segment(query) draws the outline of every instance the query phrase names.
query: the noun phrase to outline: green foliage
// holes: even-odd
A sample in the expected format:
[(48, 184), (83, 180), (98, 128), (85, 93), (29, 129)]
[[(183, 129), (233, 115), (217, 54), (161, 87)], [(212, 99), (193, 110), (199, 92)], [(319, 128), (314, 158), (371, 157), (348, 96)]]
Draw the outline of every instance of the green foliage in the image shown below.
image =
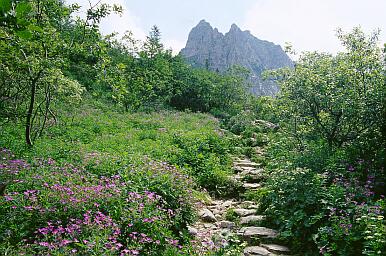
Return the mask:
[(171, 163), (187, 168), (189, 173), (199, 185), (215, 193), (225, 195), (230, 195), (236, 192), (237, 186), (229, 179), (229, 175), (231, 172), (230, 165), (231, 163), (228, 155), (229, 147), (227, 141), (217, 135), (211, 134), (205, 137), (189, 136), (178, 134), (173, 137), (173, 143), (178, 149), (173, 156), (170, 157)]
[[(186, 227), (195, 220), (195, 196), (201, 188), (193, 181), (202, 176), (200, 172), (204, 171), (216, 178), (215, 172), (219, 172), (219, 177), (223, 177), (229, 167), (227, 141), (215, 132), (219, 124), (214, 118), (204, 114), (186, 112), (136, 113), (118, 113), (105, 106), (101, 110), (94, 107), (97, 103), (88, 98), (74, 113), (63, 115), (61, 124), (48, 129), (43, 137), (37, 141), (33, 148), (26, 148), (20, 138), (20, 128), (9, 124), (2, 127), (0, 138), (0, 145), (13, 149), (17, 156), (21, 156), (30, 162), (12, 160), (15, 156), (0, 157), (4, 160), (0, 165), (0, 180), (7, 181), (5, 194), (13, 199), (0, 198), (4, 206), (1, 210), (0, 234), (9, 234), (0, 237), (1, 243), (0, 249), (2, 253), (52, 254), (75, 250), (82, 254), (94, 254), (116, 255), (118, 251), (112, 251), (104, 246), (112, 236), (125, 248), (140, 251), (148, 255), (197, 255), (200, 248), (190, 243)], [(50, 227), (46, 221), (51, 221), (54, 229), (72, 226), (71, 218), (84, 222), (84, 213), (89, 215), (90, 223), (81, 225), (82, 232), (78, 235), (61, 234), (57, 235), (49, 233), (45, 236), (33, 233), (37, 230)], [(135, 232), (144, 234), (153, 241), (144, 244), (128, 237)], [(99, 216), (100, 211), (108, 221), (102, 228), (92, 221)], [(24, 191), (37, 190), (37, 202), (24, 197)], [(154, 201), (146, 199), (149, 193), (154, 193)], [(178, 161), (180, 169), (165, 162), (174, 163)], [(117, 227), (120, 231), (120, 235), (113, 235)], [(46, 248), (47, 243), (52, 245), (52, 249)], [(88, 242), (96, 244), (87, 248)], [(214, 189), (225, 189), (214, 185)], [(16, 204), (17, 208), (11, 208)], [(27, 237), (28, 242), (23, 241)]]
[(356, 27), (351, 33), (345, 34), (339, 31), (338, 36), (347, 51), (334, 56), (315, 52), (303, 54), (293, 70), (274, 71), (282, 86), (277, 102), (268, 103), (267, 109), (277, 109), (276, 116), (267, 116), (272, 120), (280, 120), (280, 128), (278, 132), (271, 134), (267, 152), (269, 160), (267, 165), (271, 173), (267, 181), (268, 193), (262, 195), (260, 199), (270, 222), (281, 230), (281, 237), (286, 240), (298, 251), (304, 253), (331, 255), (380, 255), (384, 253), (385, 222), (383, 218), (384, 210), (384, 199), (381, 187), (385, 180), (384, 171), (384, 139), (382, 135), (382, 119), (384, 104), (385, 78), (384, 58), (377, 44), (378, 32), (368, 37)]
[[(36, 138), (41, 135), (45, 127), (51, 122), (58, 122), (54, 110), (55, 102), (70, 98), (72, 104), (79, 101), (84, 90), (77, 80), (64, 75), (67, 71), (66, 66), (73, 64), (73, 55), (85, 51), (96, 36), (101, 42), (99, 34), (96, 30), (100, 20), (112, 11), (119, 12), (119, 7), (102, 4), (99, 7), (95, 6), (88, 11), (87, 19), (83, 22), (79, 21), (74, 24), (71, 15), (72, 11), (78, 8), (65, 6), (61, 1), (51, 0), (43, 2), (32, 0), (30, 1), (18, 1), (13, 3), (11, 9), (6, 2), (5, 8), (1, 14), (0, 33), (2, 40), (0, 45), (1, 59), (1, 88), (0, 92), (2, 116), (6, 121), (25, 118), (26, 143), (31, 145)], [(91, 53), (95, 60), (101, 59), (95, 53)], [(89, 45), (83, 44), (89, 33), (88, 41)], [(72, 33), (68, 31), (71, 27)]]
[(236, 223), (239, 219), (239, 217), (235, 212), (233, 208), (228, 208), (230, 209), (227, 209), (226, 213), (225, 218), (227, 221), (231, 221), (235, 222), (236, 220)]
[(281, 227), (283, 232), (280, 234), (284, 237), (293, 239), (292, 243), (298, 250), (306, 245), (312, 245), (312, 236), (316, 231), (318, 222), (324, 215), (319, 204), (321, 200), (323, 191), (323, 179), (311, 171), (302, 169), (296, 169), (294, 170), (278, 170), (271, 174), (272, 176), (266, 185), (270, 191), (262, 199), (263, 207), (265, 207), (268, 215), (273, 217), (270, 221)]
[(370, 38), (366, 38), (363, 32), (356, 28), (351, 34), (345, 34), (339, 31), (338, 36), (348, 51), (334, 56), (328, 54), (312, 53), (307, 53), (301, 56), (295, 68), (279, 74), (283, 79), (281, 83), (282, 88), (281, 95), (281, 110), (287, 126), (291, 126), (292, 133), (301, 140), (317, 140), (322, 137), (331, 147), (341, 147), (351, 143), (364, 143), (363, 147), (368, 145), (364, 142), (379, 135), (379, 130), (381, 118), (382, 100), (382, 93), (384, 85), (384, 67), (381, 56), (381, 51), (377, 45), (378, 33), (374, 33)]
[(224, 74), (220, 74), (209, 71), (205, 69), (193, 69), (181, 61), (180, 57), (176, 57), (173, 67), (174, 73), (175, 88), (170, 105), (179, 109), (184, 109), (188, 108), (194, 111), (210, 112), (222, 118), (227, 118), (236, 114), (240, 111), (251, 96), (248, 97), (246, 80), (248, 73), (246, 70), (239, 67), (234, 67)]
[(243, 196), (244, 198), (249, 201), (253, 201), (259, 203), (260, 203), (267, 198), (266, 197), (269, 193), (269, 189), (268, 189), (264, 187), (258, 190), (254, 191), (255, 190), (247, 191), (243, 194)]

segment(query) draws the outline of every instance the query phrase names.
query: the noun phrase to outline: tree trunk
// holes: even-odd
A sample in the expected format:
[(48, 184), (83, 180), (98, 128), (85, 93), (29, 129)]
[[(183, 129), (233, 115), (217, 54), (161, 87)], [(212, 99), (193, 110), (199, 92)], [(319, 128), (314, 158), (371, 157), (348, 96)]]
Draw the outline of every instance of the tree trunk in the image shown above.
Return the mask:
[(27, 145), (32, 146), (33, 144), (31, 138), (31, 131), (32, 125), (31, 121), (34, 107), (36, 90), (36, 82), (33, 82), (31, 86), (31, 90), (30, 101), (29, 107), (27, 113), (25, 127), (25, 136)]

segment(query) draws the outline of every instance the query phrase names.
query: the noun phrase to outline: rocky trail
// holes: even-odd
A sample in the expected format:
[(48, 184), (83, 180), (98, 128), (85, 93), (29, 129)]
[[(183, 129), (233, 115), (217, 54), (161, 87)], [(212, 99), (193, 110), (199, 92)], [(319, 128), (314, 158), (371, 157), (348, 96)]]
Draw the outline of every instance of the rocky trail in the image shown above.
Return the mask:
[[(241, 200), (242, 195), (238, 195), (233, 198), (213, 200), (201, 206), (199, 210), (200, 220), (189, 228), (189, 232), (205, 243), (211, 243), (219, 245), (227, 244), (232, 238), (237, 237), (240, 241), (244, 243), (245, 247), (242, 255), (249, 256), (265, 256), (288, 255), (290, 252), (288, 248), (282, 245), (275, 243), (278, 235), (277, 231), (265, 226), (260, 226), (265, 217), (258, 212), (259, 206), (252, 201)], [(264, 180), (263, 171), (260, 165), (246, 158), (242, 159), (236, 158), (233, 163), (234, 174), (231, 178), (241, 183), (246, 192), (261, 189), (263, 185), (262, 181)]]

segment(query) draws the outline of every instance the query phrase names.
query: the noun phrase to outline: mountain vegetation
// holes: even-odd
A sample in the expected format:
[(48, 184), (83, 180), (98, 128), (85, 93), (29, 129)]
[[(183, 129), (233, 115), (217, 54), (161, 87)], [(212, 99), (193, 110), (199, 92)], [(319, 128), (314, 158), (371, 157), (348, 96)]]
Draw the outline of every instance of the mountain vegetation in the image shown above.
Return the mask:
[[(105, 4), (91, 6), (82, 20), (73, 14), (81, 9), (78, 4), (68, 5), (59, 0), (0, 0), (0, 255), (240, 255), (245, 245), (236, 234), (221, 242), (211, 237), (201, 240), (188, 229), (197, 221), (197, 207), (215, 198), (235, 198), (252, 201), (265, 216), (264, 223), (278, 230), (277, 240), (289, 246), (294, 255), (383, 255), (385, 251), (385, 213), (386, 84), (385, 73), (386, 47), (380, 48), (377, 31), (368, 36), (358, 27), (347, 33), (339, 30), (337, 35), (346, 50), (335, 55), (316, 52), (302, 53), (296, 62), (283, 68), (264, 72), (265, 79), (281, 87), (276, 97), (256, 97), (250, 93), (250, 70), (248, 66), (231, 66), (217, 72), (205, 67), (193, 67), (180, 55), (175, 56), (162, 43), (160, 29), (154, 25), (144, 42), (137, 41), (129, 31), (124, 35), (102, 35), (99, 29), (100, 21), (111, 14), (123, 12), (121, 6)], [(245, 155), (263, 168), (263, 187), (248, 191), (233, 178), (232, 158)], [(225, 216), (236, 223), (240, 221), (232, 209)]]

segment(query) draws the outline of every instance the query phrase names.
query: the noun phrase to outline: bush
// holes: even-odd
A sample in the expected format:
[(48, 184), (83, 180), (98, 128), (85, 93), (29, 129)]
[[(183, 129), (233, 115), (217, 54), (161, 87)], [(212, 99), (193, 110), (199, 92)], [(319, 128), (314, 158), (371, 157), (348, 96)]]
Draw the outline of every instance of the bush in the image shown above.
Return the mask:
[(282, 238), (287, 240), (296, 250), (304, 252), (315, 252), (319, 249), (320, 253), (324, 255), (379, 255), (384, 251), (385, 223), (383, 218), (384, 208), (384, 199), (375, 200), (375, 192), (374, 175), (369, 175), (367, 180), (363, 182), (357, 178), (352, 166), (350, 166), (344, 175), (331, 172), (327, 172), (321, 175), (311, 170), (301, 168), (275, 171), (271, 174), (271, 179), (267, 182), (268, 192), (262, 194), (261, 202), (268, 216), (268, 221), (280, 228)]
[(171, 163), (184, 167), (197, 183), (199, 185), (217, 194), (232, 193), (233, 191), (231, 186), (232, 184), (228, 176), (231, 172), (231, 164), (229, 154), (229, 145), (227, 140), (216, 135), (209, 135), (201, 137), (181, 135), (175, 135), (173, 138), (173, 143), (180, 149), (175, 155), (170, 157)]

